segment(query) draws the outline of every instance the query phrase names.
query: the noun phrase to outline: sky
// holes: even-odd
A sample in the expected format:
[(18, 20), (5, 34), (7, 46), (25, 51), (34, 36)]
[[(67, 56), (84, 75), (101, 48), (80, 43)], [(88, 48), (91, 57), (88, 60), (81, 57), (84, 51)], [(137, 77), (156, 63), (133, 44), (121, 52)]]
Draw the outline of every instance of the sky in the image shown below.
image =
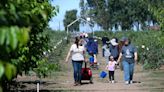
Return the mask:
[(61, 29), (59, 30), (64, 30), (63, 22), (64, 16), (66, 11), (74, 9), (77, 9), (78, 11), (78, 16), (80, 13), (80, 9), (79, 4), (80, 0), (53, 0), (52, 3), (52, 5), (56, 6), (57, 4), (59, 7), (59, 14), (58, 12), (57, 16), (53, 17), (49, 23), (49, 25), (52, 29), (56, 30)]
[[(54, 16), (49, 23), (50, 28), (52, 28), (54, 30), (64, 30), (63, 20), (65, 15), (65, 12), (69, 10), (76, 9), (78, 10), (78, 12), (77, 16), (80, 16), (80, 8), (79, 6), (80, 0), (53, 0), (52, 3), (52, 5), (56, 6), (57, 4), (59, 7), (59, 14), (58, 12), (57, 16)], [(80, 27), (80, 31), (83, 32), (92, 32), (94, 30), (99, 30), (99, 27), (95, 25), (92, 29), (87, 23), (86, 25), (82, 26), (81, 24)]]
[[(65, 15), (65, 12), (73, 9), (77, 9), (78, 11), (77, 17), (78, 16), (80, 16), (80, 8), (79, 6), (80, 0), (52, 0), (52, 5), (57, 6), (59, 6), (59, 13), (58, 11), (57, 16), (54, 16), (49, 23), (49, 27), (53, 29), (54, 30), (64, 30), (63, 20)], [(96, 24), (93, 28), (93, 29), (90, 28), (92, 27), (88, 27), (90, 26), (86, 24), (87, 25), (82, 26), (81, 24), (80, 27), (80, 31), (83, 32), (83, 31), (86, 32), (92, 32), (92, 30), (100, 30), (102, 29), (98, 26)], [(115, 28), (111, 29), (115, 31)], [(135, 29), (135, 27), (132, 28)]]

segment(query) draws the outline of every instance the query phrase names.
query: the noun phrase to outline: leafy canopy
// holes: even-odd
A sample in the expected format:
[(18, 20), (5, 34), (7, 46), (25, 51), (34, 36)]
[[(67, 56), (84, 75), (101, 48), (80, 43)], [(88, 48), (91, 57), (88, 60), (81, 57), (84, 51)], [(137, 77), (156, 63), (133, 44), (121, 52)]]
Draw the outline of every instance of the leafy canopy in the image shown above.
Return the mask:
[(0, 59), (0, 86), (2, 86), (3, 90), (7, 91), (11, 80), (19, 74), (21, 74), (25, 71), (26, 73), (34, 68), (38, 67), (37, 63), (42, 60), (43, 60), (42, 55), (43, 57), (43, 51), (47, 50), (49, 48), (48, 43), (49, 39), (48, 35), (44, 34), (45, 28), (47, 28), (49, 20), (53, 17), (52, 16), (56, 15), (58, 10), (57, 8), (51, 5), (49, 0), (0, 0), (0, 48), (1, 52)]
[[(66, 11), (64, 20), (63, 21), (65, 29), (67, 29), (67, 25), (68, 25), (77, 19), (77, 10), (69, 10), (71, 11)], [(70, 32), (75, 31), (79, 31), (79, 21), (77, 21), (77, 22), (73, 24), (73, 25), (69, 27), (69, 31), (72, 31)]]

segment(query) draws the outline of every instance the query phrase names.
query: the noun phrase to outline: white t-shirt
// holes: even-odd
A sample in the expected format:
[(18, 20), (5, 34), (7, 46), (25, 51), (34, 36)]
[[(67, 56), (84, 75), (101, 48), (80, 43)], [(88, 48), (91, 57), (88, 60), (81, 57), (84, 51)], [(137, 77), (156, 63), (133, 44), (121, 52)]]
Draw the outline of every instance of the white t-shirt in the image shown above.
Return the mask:
[(70, 51), (74, 52), (72, 54), (72, 60), (75, 61), (84, 61), (84, 55), (83, 54), (85, 50), (84, 46), (78, 46), (78, 49), (76, 44), (73, 44), (70, 49)]

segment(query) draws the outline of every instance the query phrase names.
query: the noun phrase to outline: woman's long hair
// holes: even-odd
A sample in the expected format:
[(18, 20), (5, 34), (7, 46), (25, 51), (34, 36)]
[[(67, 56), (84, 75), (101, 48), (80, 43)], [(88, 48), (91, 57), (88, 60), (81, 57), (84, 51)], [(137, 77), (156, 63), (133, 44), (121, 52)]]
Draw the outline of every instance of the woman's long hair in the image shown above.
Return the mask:
[(79, 47), (79, 38), (77, 37), (75, 37), (75, 43), (77, 47), (78, 49)]

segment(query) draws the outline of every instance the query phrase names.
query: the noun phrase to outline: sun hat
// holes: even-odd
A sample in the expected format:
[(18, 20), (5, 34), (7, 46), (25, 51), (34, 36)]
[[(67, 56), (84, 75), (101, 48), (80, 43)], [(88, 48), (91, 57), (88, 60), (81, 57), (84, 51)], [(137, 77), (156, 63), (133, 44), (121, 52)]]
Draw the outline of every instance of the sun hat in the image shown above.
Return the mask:
[(109, 42), (114, 46), (118, 45), (118, 42), (117, 44), (116, 39), (113, 39)]
[(86, 32), (85, 37), (88, 37), (88, 34)]
[(109, 42), (111, 41), (106, 41), (107, 44), (111, 43)]

